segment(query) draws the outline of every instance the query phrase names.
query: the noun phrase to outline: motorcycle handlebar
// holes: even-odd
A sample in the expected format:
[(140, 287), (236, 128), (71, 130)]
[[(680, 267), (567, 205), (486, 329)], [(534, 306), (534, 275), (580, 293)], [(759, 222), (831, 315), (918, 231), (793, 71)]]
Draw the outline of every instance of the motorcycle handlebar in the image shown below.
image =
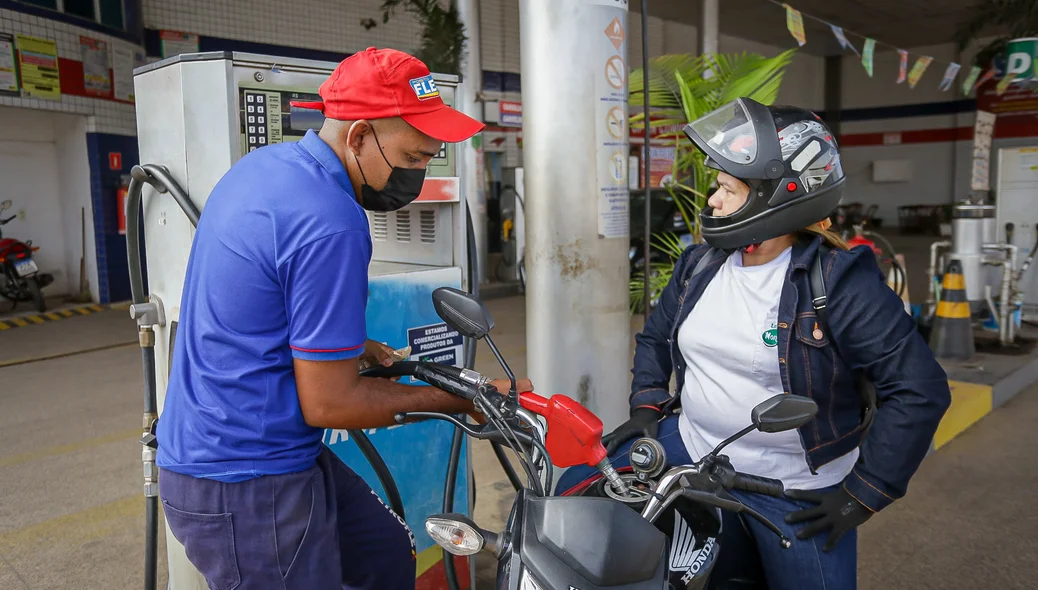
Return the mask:
[(732, 481), (732, 489), (776, 497), (783, 497), (784, 487), (781, 481), (774, 479), (747, 474), (737, 472)]
[(474, 400), (478, 394), (478, 387), (463, 380), (461, 370), (452, 366), (414, 361), (401, 361), (387, 367), (383, 366), (371, 367), (360, 372), (360, 376), (380, 378), (414, 377), (435, 387), (468, 400)]

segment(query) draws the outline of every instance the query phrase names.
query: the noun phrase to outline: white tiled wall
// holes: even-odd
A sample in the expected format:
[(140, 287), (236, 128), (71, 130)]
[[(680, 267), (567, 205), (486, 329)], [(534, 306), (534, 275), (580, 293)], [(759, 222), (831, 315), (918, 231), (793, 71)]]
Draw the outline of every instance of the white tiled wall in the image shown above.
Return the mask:
[[(166, 29), (224, 38), (319, 50), (352, 53), (370, 46), (391, 47), (405, 51), (414, 51), (419, 46), (422, 27), (414, 16), (399, 9), (387, 24), (382, 24), (381, 0), (248, 0), (143, 0), (145, 27), (157, 29)], [(372, 18), (378, 25), (366, 30), (360, 22)]]
[[(0, 97), (0, 106), (11, 106), (84, 115), (88, 116), (87, 131), (129, 135), (136, 135), (136, 126), (133, 106), (100, 99), (67, 95), (63, 94), (60, 101), (43, 100), (31, 98), (9, 97)], [(81, 60), (79, 38), (80, 34), (108, 42), (110, 53), (115, 45), (122, 44), (137, 47), (120, 39), (68, 24), (0, 8), (0, 30), (14, 35), (21, 34), (31, 35), (56, 41), (59, 57), (68, 59)]]

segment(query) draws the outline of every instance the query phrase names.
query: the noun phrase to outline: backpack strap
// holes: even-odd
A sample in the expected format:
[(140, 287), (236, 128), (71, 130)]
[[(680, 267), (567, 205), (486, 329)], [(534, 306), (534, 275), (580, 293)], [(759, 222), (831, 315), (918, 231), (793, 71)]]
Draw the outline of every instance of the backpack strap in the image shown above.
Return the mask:
[(689, 280), (701, 273), (710, 263), (728, 255), (725, 252), (712, 247), (710, 247), (707, 251), (697, 262), (692, 272), (688, 277)]
[[(809, 277), (812, 301), (812, 305), (821, 324), (828, 331), (827, 289), (825, 282), (822, 260), (831, 252), (832, 248), (824, 244), (820, 244), (813, 261), (809, 268)], [(862, 374), (858, 374), (858, 390), (862, 399), (863, 411), (862, 423), (863, 437), (867, 434), (873, 422), (878, 404), (874, 385)], [(835, 351), (839, 354), (835, 338), (829, 338)]]

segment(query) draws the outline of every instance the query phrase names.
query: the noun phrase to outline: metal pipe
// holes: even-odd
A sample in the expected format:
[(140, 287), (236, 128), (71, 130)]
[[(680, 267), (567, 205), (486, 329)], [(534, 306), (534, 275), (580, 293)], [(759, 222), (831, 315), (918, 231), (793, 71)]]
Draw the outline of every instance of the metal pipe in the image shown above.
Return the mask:
[(999, 316), (999, 339), (1002, 346), (1011, 345), (1015, 340), (1015, 328), (1012, 324), (1011, 317), (1012, 310), (1015, 306), (1016, 284), (1016, 278), (1015, 269), (1017, 257), (1017, 246), (1010, 244), (986, 244), (982, 247), (987, 250), (995, 250), (1004, 251), (1007, 255), (1001, 260), (986, 260), (985, 264), (1002, 267), (1002, 272)]
[(946, 240), (932, 243), (930, 249), (930, 264), (928, 270), (928, 287), (927, 310), (927, 316), (934, 315), (936, 308), (936, 291), (934, 281), (937, 270), (938, 250), (941, 248), (951, 248), (951, 242)]
[(641, 16), (642, 40), (643, 92), (644, 133), (643, 160), (645, 195), (644, 213), (645, 219), (643, 246), (643, 265), (644, 269), (643, 300), (643, 317), (646, 325), (649, 319), (651, 304), (651, 283), (650, 278), (651, 266), (650, 262), (651, 250), (651, 192), (650, 122), (649, 62), (648, 27), (648, 0), (642, 0)]

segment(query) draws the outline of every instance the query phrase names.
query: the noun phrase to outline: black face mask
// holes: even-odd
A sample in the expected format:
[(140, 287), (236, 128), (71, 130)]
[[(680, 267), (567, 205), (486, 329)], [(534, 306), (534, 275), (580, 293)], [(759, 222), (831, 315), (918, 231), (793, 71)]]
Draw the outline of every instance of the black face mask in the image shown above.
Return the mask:
[(370, 211), (384, 212), (397, 210), (411, 203), (419, 196), (424, 183), (425, 169), (411, 169), (396, 167), (390, 163), (383, 152), (372, 126), (372, 132), (376, 145), (387, 164), (392, 168), (386, 184), (382, 190), (376, 190), (366, 182), (366, 178), (358, 160), (358, 165), (364, 181), (361, 188), (361, 206)]

